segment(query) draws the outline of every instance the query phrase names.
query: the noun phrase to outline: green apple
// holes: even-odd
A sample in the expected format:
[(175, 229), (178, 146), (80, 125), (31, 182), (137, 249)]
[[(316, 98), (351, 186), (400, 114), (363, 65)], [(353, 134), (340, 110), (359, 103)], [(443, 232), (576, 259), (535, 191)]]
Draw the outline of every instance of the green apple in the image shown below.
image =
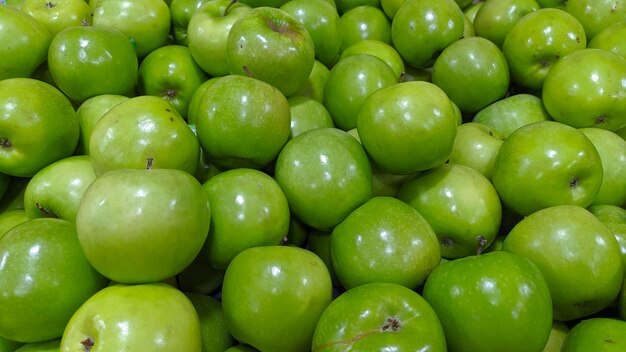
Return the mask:
[(138, 68), (138, 60), (135, 50), (128, 37), (120, 31), (110, 27), (90, 26), (77, 26), (67, 28), (55, 36), (50, 44), (48, 55), (48, 64), (51, 76), (61, 91), (75, 101), (82, 102), (93, 96), (104, 94), (132, 95), (134, 92)]
[(575, 325), (566, 336), (561, 349), (562, 352), (604, 351), (613, 351), (617, 352), (626, 349), (626, 321), (613, 318), (597, 317), (583, 320)]
[(313, 338), (311, 352), (370, 351), (421, 351), (442, 352), (447, 351), (444, 333), (438, 317), (433, 309), (424, 298), (414, 291), (401, 285), (390, 283), (370, 283), (353, 288), (339, 295), (327, 308), (318, 321)]
[(550, 116), (546, 111), (540, 98), (534, 95), (523, 93), (512, 95), (497, 101), (480, 110), (473, 116), (472, 121), (485, 124), (499, 133), (504, 138), (508, 137), (515, 130), (525, 125), (535, 122), (551, 120)]
[(199, 8), (194, 13), (189, 20), (189, 24), (185, 29), (187, 32), (187, 43), (190, 51), (194, 59), (202, 69), (210, 75), (215, 77), (220, 76), (224, 76), (230, 73), (227, 58), (227, 40), (229, 32), (234, 22), (248, 12), (251, 8), (239, 1), (225, 0), (217, 0), (215, 1), (207, 1)]
[(393, 46), (385, 42), (374, 39), (364, 39), (356, 42), (343, 50), (340, 57), (340, 60), (352, 55), (367, 54), (378, 57), (390, 66), (394, 72), (396, 77), (400, 77), (405, 71), (405, 65), (403, 59)]
[(0, 213), (0, 238), (2, 238), (10, 229), (23, 222), (30, 220), (26, 213), (24, 209), (13, 209), (11, 210), (6, 210)]
[(44, 82), (28, 78), (12, 78), (0, 81), (0, 172), (9, 175), (23, 177), (33, 175), (47, 165), (55, 161), (71, 155), (77, 146), (80, 131), (75, 111), (70, 101), (58, 89)]
[(596, 34), (588, 44), (588, 48), (597, 48), (612, 52), (626, 60), (626, 43), (623, 39), (626, 35), (626, 19), (609, 26)]
[(452, 43), (462, 38), (464, 30), (464, 14), (454, 0), (407, 0), (398, 10), (392, 21), (391, 32), (393, 45), (407, 63), (415, 68), (426, 68), (432, 66), (439, 53)]
[(86, 190), (96, 178), (96, 174), (90, 158), (84, 154), (65, 158), (50, 164), (35, 174), (29, 182), (24, 194), (24, 208), (29, 218), (51, 217), (64, 219), (74, 223), (79, 205)]
[(394, 17), (400, 7), (406, 0), (380, 0), (380, 5), (384, 12), (391, 21)]
[(602, 129), (589, 127), (590, 128), (581, 128), (580, 131), (591, 141), (598, 151), (601, 161), (603, 169), (603, 178), (598, 193), (591, 204), (609, 204), (626, 207), (626, 141), (613, 132)]
[(503, 54), (497, 46), (487, 39), (479, 37), (466, 37), (451, 44), (443, 50), (434, 63), (432, 74), (432, 82), (441, 88), (463, 113), (473, 113), (504, 97), (508, 91), (510, 78), (508, 64)]
[(220, 173), (206, 182), (203, 187), (207, 194), (211, 210), (211, 223), (206, 242), (206, 247), (208, 260), (212, 267), (224, 271), (233, 258), (244, 249), (252, 247), (268, 245), (279, 245), (289, 230), (290, 218), (289, 205), (284, 193), (274, 179), (268, 175), (255, 169), (237, 168)]
[(581, 22), (587, 35), (587, 40), (592, 40), (594, 36), (600, 32), (605, 28), (619, 22), (626, 20), (626, 1), (622, 0), (568, 0), (565, 5), (565, 11), (571, 14)]
[(0, 335), (10, 340), (22, 342), (39, 342), (61, 337), (65, 327), (75, 310), (92, 295), (108, 284), (108, 280), (98, 273), (87, 261), (78, 241), (74, 224), (68, 221), (59, 219), (34, 219), (20, 223), (11, 229), (0, 239), (0, 289), (3, 293), (0, 297)]
[(442, 256), (449, 259), (464, 257), (474, 254), (490, 245), (498, 234), (502, 217), (502, 211), (499, 197), (494, 187), (488, 179), (479, 172), (467, 166), (451, 163), (420, 173), (408, 179), (402, 186), (398, 192), (398, 198), (417, 210), (432, 227), (438, 238)]
[(215, 298), (207, 295), (195, 293), (186, 293), (187, 298), (191, 301), (197, 313), (200, 320), (200, 325), (202, 337), (202, 352), (223, 351), (237, 343), (226, 327), (225, 318), (221, 302)]
[(437, 237), (431, 226), (419, 212), (400, 200), (392, 197), (373, 197), (355, 210), (343, 221), (334, 228), (330, 237), (331, 261), (339, 281), (344, 288), (348, 289), (369, 283), (384, 282), (402, 285), (411, 289), (415, 289), (423, 284), (429, 274), (439, 263), (441, 258)]
[(380, 0), (334, 0), (337, 12), (342, 14), (354, 8), (359, 6), (363, 6), (380, 7)]
[(314, 63), (313, 68), (309, 76), (305, 82), (300, 88), (297, 92), (289, 97), (299, 96), (303, 96), (310, 97), (318, 101), (323, 103), (324, 99), (324, 89), (328, 78), (330, 74), (330, 70), (325, 65), (320, 62), (316, 60)]
[(204, 4), (211, 0), (172, 0), (169, 5), (170, 12), (172, 21), (171, 28), (175, 42), (180, 45), (188, 46), (188, 26), (191, 19), (198, 9)]
[(97, 175), (101, 175), (107, 171), (123, 168), (130, 168), (141, 169), (145, 167), (147, 158), (152, 158), (152, 167), (179, 169), (194, 175), (198, 165), (200, 149), (198, 140), (193, 132), (171, 104), (161, 97), (151, 96), (138, 96), (129, 99), (111, 108), (97, 123), (94, 127), (89, 142), (89, 153)]
[(485, 1), (479, 0), (481, 1), (473, 1), (473, 3), (467, 7), (463, 9), (463, 11), (468, 20), (472, 23), (472, 28), (476, 15), (477, 11), (481, 8)]
[(440, 318), (449, 351), (516, 351), (525, 352), (534, 351), (541, 352), (548, 340), (552, 325), (552, 305), (549, 287), (539, 269), (530, 261), (520, 256), (504, 251), (497, 251), (489, 253), (462, 258), (441, 264), (429, 276), (424, 286), (423, 296)]
[(117, 351), (121, 352), (140, 351), (178, 351), (201, 352), (202, 344), (201, 329), (198, 315), (191, 301), (180, 291), (168, 285), (159, 283), (131, 285), (117, 284), (104, 288), (91, 297), (74, 313), (63, 334), (60, 348), (61, 352), (85, 351), (92, 352)]
[(358, 41), (371, 39), (380, 41), (391, 44), (391, 23), (384, 13), (380, 8), (366, 5), (361, 5), (353, 8), (342, 14), (339, 22), (342, 39), (341, 46), (341, 52)]
[(453, 147), (449, 157), (450, 162), (471, 167), (479, 172), (488, 179), (491, 180), (492, 171), (494, 162), (504, 138), (500, 133), (491, 127), (485, 124), (477, 122), (467, 122), (458, 126), (456, 135)]
[(139, 94), (158, 96), (163, 98), (169, 102), (176, 110), (180, 116), (186, 119), (190, 100), (195, 90), (204, 82), (208, 79), (207, 75), (198, 65), (192, 56), (188, 47), (180, 45), (166, 45), (152, 51), (144, 58), (139, 66), (137, 88)]
[(488, 0), (477, 11), (473, 23), (476, 35), (488, 39), (501, 48), (507, 34), (519, 19), (523, 17), (527, 14), (540, 9), (540, 7), (536, 0)]
[(52, 35), (41, 22), (24, 12), (10, 6), (0, 6), (0, 55), (3, 59), (0, 62), (0, 81), (8, 78), (27, 77), (32, 75), (35, 71), (46, 59), (49, 45), (52, 39)]
[(290, 128), (291, 128), (290, 139), (309, 130), (319, 128), (330, 128), (335, 127), (331, 115), (322, 103), (310, 97), (302, 96), (295, 96), (288, 99), (288, 101), (290, 108), (291, 121)]
[(619, 245), (623, 263), (626, 268), (626, 209), (615, 205), (605, 204), (595, 204), (597, 205), (592, 205), (587, 208), (596, 218), (612, 231)]
[(93, 10), (92, 26), (114, 28), (120, 31), (130, 38), (136, 51), (137, 56), (144, 57), (152, 51), (164, 45), (167, 41), (170, 30), (171, 22), (171, 17), (168, 5), (162, 0), (98, 0)]
[(510, 68), (512, 80), (516, 83), (524, 87), (536, 90), (540, 90), (548, 73), (555, 63), (561, 58), (572, 52), (586, 48), (587, 43), (584, 29), (581, 23), (573, 16), (563, 10), (554, 8), (544, 8), (530, 13), (521, 18), (515, 23), (506, 36), (503, 43), (502, 49)]
[(196, 126), (197, 116), (199, 111), (200, 103), (205, 99), (204, 96), (209, 87), (213, 85), (220, 77), (212, 77), (205, 81), (199, 86), (194, 90), (189, 100), (188, 109), (186, 116), (188, 125), (192, 126)]
[(289, 13), (278, 8), (260, 7), (247, 12), (234, 23), (230, 29), (226, 43), (228, 66), (231, 74), (250, 76), (275, 86), (286, 96), (296, 93), (303, 85), (311, 73), (315, 59), (315, 49), (313, 40), (305, 26)]
[(101, 94), (90, 98), (80, 104), (76, 111), (80, 129), (80, 135), (77, 147), (75, 153), (88, 155), (90, 151), (89, 148), (89, 140), (96, 124), (111, 108), (129, 99), (128, 97), (122, 95), (112, 94)]
[(278, 156), (275, 167), (275, 178), (285, 193), (292, 213), (305, 224), (319, 230), (329, 230), (342, 221), (355, 209), (371, 198), (372, 192), (372, 173), (367, 154), (360, 144), (348, 133), (335, 128), (320, 128), (305, 132), (289, 140)]
[(329, 231), (310, 230), (308, 234), (307, 249), (317, 255), (325, 263), (330, 275), (333, 286), (340, 289), (342, 288), (332, 263), (331, 246), (331, 232)]
[(528, 215), (538, 210), (551, 206), (568, 204), (586, 207), (592, 203), (601, 186), (603, 174), (600, 156), (593, 144), (583, 133), (572, 127), (553, 121), (544, 121), (526, 125), (512, 132), (503, 143), (494, 162), (492, 173), (492, 181), (503, 203), (519, 215)]
[(261, 80), (241, 75), (230, 75), (221, 78), (208, 88), (199, 103), (196, 118), (196, 123), (198, 138), (203, 150), (211, 161), (217, 166), (224, 169), (242, 167), (247, 167), (260, 169), (268, 165), (274, 160), (289, 137), (290, 131), (290, 110), (288, 102), (284, 95), (275, 87)]
[(87, 259), (100, 272), (112, 280), (121, 283), (142, 283), (159, 281), (177, 274), (190, 264), (200, 251), (206, 239), (210, 222), (210, 207), (207, 196), (199, 182), (188, 173), (175, 169), (120, 169), (107, 172), (99, 176), (86, 191), (80, 204), (76, 216), (76, 225), (79, 241)]
[(60, 352), (60, 347), (61, 339), (57, 338), (52, 340), (40, 342), (33, 343), (29, 343), (22, 346), (13, 352)]
[(32, 16), (46, 27), (53, 37), (65, 28), (73, 26), (89, 25), (91, 22), (91, 10), (88, 4), (83, 0), (24, 0), (22, 4), (21, 10)]
[(23, 343), (9, 340), (5, 338), (0, 336), (0, 351), (3, 352), (14, 352), (22, 346), (25, 344)]
[(367, 54), (360, 54), (345, 57), (335, 64), (330, 71), (324, 90), (324, 105), (332, 116), (335, 126), (346, 131), (356, 127), (358, 114), (367, 96), (382, 88), (394, 85), (398, 81), (398, 77), (387, 63), (378, 57)]
[(560, 352), (563, 342), (569, 331), (568, 326), (563, 322), (554, 320), (552, 326), (551, 332), (548, 341), (544, 347), (543, 352)]
[(262, 351), (309, 351), (315, 327), (319, 317), (332, 300), (332, 287), (330, 275), (323, 261), (313, 253), (302, 248), (290, 246), (263, 246), (244, 250), (235, 257), (226, 270), (222, 292), (222, 302), (227, 328), (238, 341), (251, 345)]
[(557, 8), (564, 9), (567, 0), (536, 0), (539, 5), (543, 8)]
[(290, 219), (289, 228), (286, 236), (283, 238), (282, 243), (283, 245), (287, 245), (305, 248), (308, 243), (308, 236), (309, 228), (303, 223), (291, 214)]
[(327, 0), (290, 0), (279, 8), (289, 13), (301, 22), (310, 34), (314, 44), (315, 50), (315, 58), (319, 61), (328, 66), (334, 64), (338, 58), (342, 43), (342, 34), (340, 26), (340, 18), (336, 8)]
[(409, 174), (441, 166), (449, 157), (456, 137), (457, 118), (450, 100), (440, 88), (430, 82), (412, 81), (395, 84), (378, 90), (367, 97), (358, 113), (357, 128), (361, 141), (368, 154), (381, 169), (392, 174)]
[(504, 242), (503, 250), (510, 251), (531, 260), (539, 267), (549, 286), (553, 303), (554, 319), (564, 321), (581, 318), (597, 312), (609, 306), (618, 297), (624, 277), (624, 269), (619, 246), (612, 232), (585, 208), (573, 205), (558, 205), (539, 210), (520, 221), (508, 234)]
[(290, 0), (238, 0), (242, 3), (252, 7), (273, 7), (278, 8)]
[(600, 49), (589, 48), (573, 52), (560, 59), (553, 67), (545, 79), (542, 91), (542, 99), (547, 111), (554, 120), (579, 128), (586, 127), (597, 127), (614, 131), (626, 126), (626, 64), (626, 60), (611, 52)]

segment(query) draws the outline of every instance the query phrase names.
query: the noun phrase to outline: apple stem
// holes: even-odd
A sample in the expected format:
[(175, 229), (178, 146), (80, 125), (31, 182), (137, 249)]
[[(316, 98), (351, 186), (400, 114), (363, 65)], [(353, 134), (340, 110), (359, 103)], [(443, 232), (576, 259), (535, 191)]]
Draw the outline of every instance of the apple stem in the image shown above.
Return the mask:
[(253, 75), (249, 68), (245, 65), (243, 66), (242, 67), (242, 68), (246, 73), (248, 77), (253, 78), (255, 77)]
[(480, 235), (475, 237), (478, 243), (477, 251), (477, 255), (481, 255), (484, 249), (486, 248), (488, 240), (487, 242), (487, 240), (484, 236)]
[(152, 169), (153, 159), (154, 158), (150, 157), (146, 159), (146, 170), (150, 170)]
[(224, 16), (228, 15), (228, 14), (230, 10), (233, 6), (234, 4), (240, 2), (237, 0), (231, 0), (224, 10), (223, 15)]
[(58, 218), (57, 214), (45, 208), (39, 203), (37, 202), (35, 205), (42, 215), (47, 218)]

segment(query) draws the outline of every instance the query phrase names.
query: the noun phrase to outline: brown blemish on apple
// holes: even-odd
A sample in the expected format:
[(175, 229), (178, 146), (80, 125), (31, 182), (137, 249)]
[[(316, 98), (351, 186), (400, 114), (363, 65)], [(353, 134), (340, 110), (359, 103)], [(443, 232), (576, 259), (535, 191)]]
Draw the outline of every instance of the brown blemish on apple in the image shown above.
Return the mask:
[(394, 317), (392, 317), (387, 319), (386, 323), (382, 326), (381, 331), (388, 331), (388, 330), (392, 331), (396, 331), (400, 330), (400, 322)]
[(6, 138), (0, 138), (0, 147), (7, 148), (11, 148), (12, 146), (12, 144), (10, 140)]
[(604, 340), (606, 343), (615, 344), (615, 343), (616, 342), (611, 339), (606, 339)]
[(35, 206), (36, 206), (40, 213), (46, 218), (58, 218), (58, 215), (44, 207), (38, 202), (36, 202)]
[(441, 244), (446, 247), (450, 247), (454, 245), (454, 240), (452, 238), (448, 237), (445, 237), (440, 240), (440, 242)]
[(606, 120), (606, 115), (601, 115), (599, 116), (598, 116), (594, 122), (597, 125), (604, 123)]
[(83, 352), (87, 352), (91, 351), (94, 345), (95, 345), (95, 341), (93, 337), (87, 337), (87, 338), (83, 340), (80, 342), (83, 347), (82, 350)]

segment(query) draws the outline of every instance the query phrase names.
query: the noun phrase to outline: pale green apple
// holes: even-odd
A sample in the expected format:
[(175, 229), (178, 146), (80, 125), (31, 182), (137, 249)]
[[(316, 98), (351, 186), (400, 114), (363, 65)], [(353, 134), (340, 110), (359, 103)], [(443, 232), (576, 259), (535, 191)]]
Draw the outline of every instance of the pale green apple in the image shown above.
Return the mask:
[(473, 116), (472, 121), (485, 124), (498, 132), (504, 138), (508, 137), (515, 130), (527, 124), (535, 122), (551, 120), (550, 116), (546, 111), (540, 98), (534, 95), (523, 93), (512, 95), (497, 101), (480, 110)]
[(536, 0), (490, 0), (484, 2), (477, 11), (473, 23), (476, 35), (490, 40), (499, 47), (501, 47), (508, 33), (518, 20), (528, 14), (541, 8)]
[(626, 268), (626, 209), (618, 206), (606, 204), (595, 204), (597, 205), (592, 205), (587, 208), (596, 218), (612, 231), (618, 243), (622, 257), (623, 262)]
[(597, 48), (610, 51), (625, 59), (626, 59), (626, 42), (622, 39), (626, 37), (626, 19), (607, 27), (600, 32), (596, 34), (588, 44), (588, 48)]
[(91, 25), (91, 10), (88, 4), (83, 0), (24, 0), (22, 4), (22, 11), (32, 16), (46, 27), (53, 37), (65, 28), (72, 26)]
[(339, 22), (342, 39), (341, 48), (341, 52), (358, 41), (372, 39), (391, 44), (391, 23), (385, 14), (380, 8), (369, 5), (360, 5), (342, 13)]
[(110, 94), (101, 94), (88, 99), (79, 105), (76, 111), (80, 129), (80, 135), (77, 148), (76, 148), (75, 153), (89, 155), (89, 140), (96, 124), (112, 107), (130, 98), (122, 95)]
[(616, 352), (626, 350), (626, 321), (614, 318), (602, 317), (596, 317), (583, 320), (573, 326), (565, 338), (560, 352), (612, 351)]
[(565, 4), (565, 10), (578, 19), (582, 24), (585, 29), (588, 40), (592, 40), (599, 32), (615, 23), (626, 20), (626, 0), (568, 0)]
[(291, 121), (290, 128), (291, 128), (290, 139), (306, 131), (317, 128), (330, 128), (335, 127), (331, 115), (322, 103), (310, 97), (302, 96), (295, 96), (288, 99), (288, 101), (290, 108)]
[(374, 39), (366, 39), (364, 40), (358, 41), (343, 50), (341, 54), (340, 60), (348, 56), (362, 54), (368, 54), (376, 56), (386, 62), (392, 69), (397, 77), (400, 77), (405, 71), (405, 65), (401, 56), (393, 46), (385, 42)]
[(468, 166), (478, 171), (490, 181), (494, 162), (504, 138), (500, 133), (491, 127), (485, 124), (477, 122), (467, 122), (458, 126), (455, 141), (449, 158), (450, 162)]

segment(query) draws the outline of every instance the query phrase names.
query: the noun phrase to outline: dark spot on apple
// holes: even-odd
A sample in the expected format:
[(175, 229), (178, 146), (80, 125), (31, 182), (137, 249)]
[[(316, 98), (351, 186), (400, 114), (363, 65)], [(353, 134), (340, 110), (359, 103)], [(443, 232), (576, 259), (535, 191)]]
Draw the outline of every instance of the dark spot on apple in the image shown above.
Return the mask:
[(82, 351), (83, 349), (83, 352), (90, 352), (95, 344), (94, 338), (93, 337), (89, 337), (81, 341), (81, 343), (83, 346)]
[(146, 160), (146, 170), (151, 170), (152, 168), (153, 160), (155, 160), (151, 157), (148, 157)]
[(489, 137), (490, 136), (494, 136), (493, 132), (489, 131), (488, 132)]
[(478, 235), (477, 237), (476, 235), (476, 241), (478, 242), (477, 251), (477, 255), (480, 255), (485, 248), (486, 248), (488, 243), (487, 239), (483, 236), (482, 235)]
[[(171, 88), (170, 88), (165, 91), (165, 97), (166, 99), (170, 99), (175, 98), (177, 94), (175, 90)], [(168, 109), (167, 109), (168, 111), (170, 110)]]
[(57, 6), (51, 2), (46, 2), (45, 6), (47, 7), (45, 8), (51, 9)]
[(42, 215), (43, 217), (50, 218), (58, 218), (58, 215), (44, 207), (38, 202), (37, 201), (35, 205), (39, 211)]
[(167, 111), (165, 112), (171, 112), (171, 109), (169, 108), (164, 109)]
[(580, 36), (579, 38), (577, 35), (576, 40), (576, 42), (579, 43), (581, 42)]
[(597, 117), (595, 121), (594, 121), (596, 125), (598, 125), (604, 123), (606, 120), (606, 115), (601, 115)]
[(12, 144), (10, 140), (6, 138), (0, 138), (0, 146), (4, 148), (11, 148), (12, 146)]
[(582, 302), (576, 303), (573, 305), (577, 308), (581, 309), (587, 306), (588, 302), (586, 301)]
[(175, 120), (173, 119), (175, 118), (171, 117), (168, 119), (172, 122)]
[(82, 19), (81, 22), (81, 26), (89, 26), (89, 21), (88, 23), (87, 19)]
[(547, 59), (542, 59), (540, 62), (541, 69), (542, 68), (544, 68), (548, 66), (549, 62)]
[(400, 327), (401, 327), (400, 322), (394, 317), (387, 318), (385, 324), (381, 327), (381, 331), (399, 331)]
[(578, 186), (580, 181), (578, 177), (573, 178), (569, 183), (569, 187), (571, 188), (574, 188)]
[(604, 340), (606, 343), (615, 344), (615, 341), (614, 341), (610, 339), (606, 339)]
[(443, 246), (448, 247), (452, 247), (454, 244), (454, 240), (449, 237), (445, 237), (441, 239), (440, 238), (439, 243)]

